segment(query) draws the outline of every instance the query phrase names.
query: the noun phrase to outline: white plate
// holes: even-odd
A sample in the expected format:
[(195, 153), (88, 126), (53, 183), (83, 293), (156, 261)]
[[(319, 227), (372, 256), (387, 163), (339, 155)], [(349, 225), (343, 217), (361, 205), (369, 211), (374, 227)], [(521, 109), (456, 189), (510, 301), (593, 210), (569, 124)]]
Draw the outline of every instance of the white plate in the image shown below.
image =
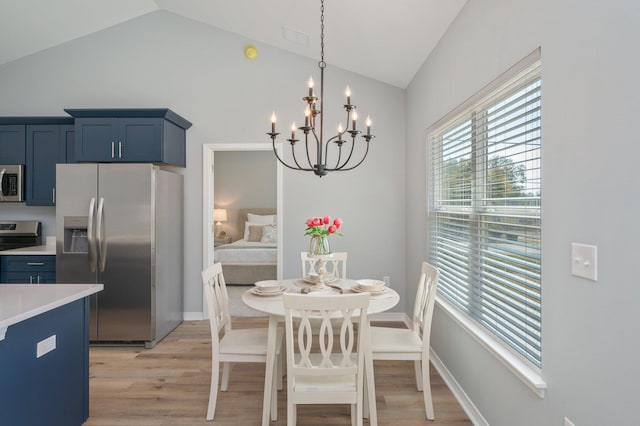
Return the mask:
[(259, 281), (255, 283), (255, 288), (264, 293), (271, 292), (277, 292), (281, 291), (283, 287), (280, 281), (274, 280), (265, 280), (263, 281)]
[(280, 295), (287, 291), (287, 287), (282, 287), (280, 290), (276, 291), (269, 291), (265, 292), (256, 287), (250, 289), (250, 292), (258, 296), (275, 296)]
[(387, 289), (388, 288), (384, 287), (380, 290), (374, 290), (376, 291), (368, 290), (364, 290), (358, 287), (359, 286), (355, 286), (350, 289), (353, 291), (359, 293), (369, 293), (373, 295), (381, 294), (384, 293)]

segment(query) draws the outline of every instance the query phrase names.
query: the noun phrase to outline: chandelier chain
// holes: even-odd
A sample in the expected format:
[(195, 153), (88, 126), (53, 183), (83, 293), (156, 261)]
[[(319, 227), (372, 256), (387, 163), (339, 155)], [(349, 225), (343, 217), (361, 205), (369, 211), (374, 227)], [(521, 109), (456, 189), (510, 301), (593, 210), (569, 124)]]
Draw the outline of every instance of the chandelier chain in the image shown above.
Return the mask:
[(321, 62), (320, 60), (319, 65), (322, 69), (323, 68), (327, 65), (326, 64), (324, 60), (324, 0), (321, 0), (321, 27), (320, 25), (321, 31)]

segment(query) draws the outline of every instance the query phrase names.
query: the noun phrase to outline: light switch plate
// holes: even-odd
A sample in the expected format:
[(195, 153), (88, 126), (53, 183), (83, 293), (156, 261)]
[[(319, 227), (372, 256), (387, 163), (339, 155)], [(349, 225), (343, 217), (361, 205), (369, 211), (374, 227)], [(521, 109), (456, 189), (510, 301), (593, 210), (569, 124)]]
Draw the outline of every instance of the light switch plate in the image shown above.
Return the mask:
[(572, 274), (581, 277), (595, 281), (597, 281), (597, 246), (576, 243), (572, 243), (571, 257), (572, 267)]

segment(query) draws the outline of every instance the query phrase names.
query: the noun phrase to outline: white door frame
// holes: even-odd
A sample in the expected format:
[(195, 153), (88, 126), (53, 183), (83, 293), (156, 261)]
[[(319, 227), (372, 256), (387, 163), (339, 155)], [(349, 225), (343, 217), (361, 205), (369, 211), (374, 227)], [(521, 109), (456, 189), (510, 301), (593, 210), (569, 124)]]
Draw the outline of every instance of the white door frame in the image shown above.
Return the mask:
[[(203, 144), (203, 172), (202, 176), (203, 182), (203, 226), (202, 231), (203, 249), (202, 270), (206, 269), (213, 261), (214, 240), (212, 231), (214, 224), (213, 218), (214, 200), (214, 161), (215, 151), (272, 151), (273, 147), (271, 143), (223, 143), (219, 144)], [(276, 176), (277, 180), (276, 187), (277, 192), (276, 197), (278, 241), (277, 248), (277, 280), (282, 278), (283, 239), (282, 236), (283, 200), (282, 196), (283, 170), (282, 164), (276, 160)], [(203, 317), (208, 319), (206, 305), (206, 301), (203, 289)], [(277, 153), (281, 156), (282, 145), (277, 143), (275, 146)]]

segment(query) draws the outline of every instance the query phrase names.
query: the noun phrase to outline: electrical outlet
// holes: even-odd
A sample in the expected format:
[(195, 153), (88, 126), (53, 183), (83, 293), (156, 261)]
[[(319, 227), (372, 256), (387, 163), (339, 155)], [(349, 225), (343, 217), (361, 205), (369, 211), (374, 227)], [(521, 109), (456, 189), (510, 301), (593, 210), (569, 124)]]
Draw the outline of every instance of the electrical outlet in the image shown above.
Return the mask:
[(564, 426), (577, 426), (572, 422), (571, 422), (566, 416), (564, 419)]
[(53, 335), (37, 343), (36, 357), (39, 358), (52, 351), (56, 349), (56, 335)]

